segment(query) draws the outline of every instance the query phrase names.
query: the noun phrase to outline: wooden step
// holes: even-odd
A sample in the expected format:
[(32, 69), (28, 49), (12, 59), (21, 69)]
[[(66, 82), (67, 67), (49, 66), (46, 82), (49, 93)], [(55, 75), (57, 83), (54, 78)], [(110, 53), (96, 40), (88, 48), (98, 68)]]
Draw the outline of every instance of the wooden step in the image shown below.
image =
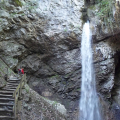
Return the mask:
[(19, 79), (15, 79), (17, 80), (9, 80), (6, 82), (13, 81), (13, 82), (16, 81), (17, 82), (21, 80)]
[(9, 98), (13, 96), (13, 95), (1, 94), (0, 93), (0, 98), (3, 97), (9, 97)]
[(7, 110), (7, 106), (6, 109), (0, 109), (0, 116), (4, 116), (2, 115), (7, 116), (13, 116), (13, 110)]
[[(13, 105), (14, 104), (14, 100), (2, 100), (1, 98), (0, 103), (6, 103), (4, 105), (0, 105), (1, 106), (6, 106), (6, 104), (9, 104)], [(7, 106), (8, 106), (9, 105), (7, 105)]]
[(10, 118), (14, 119), (14, 117), (6, 116), (0, 116), (0, 120), (2, 120), (2, 118)]
[(9, 79), (8, 82), (11, 81), (20, 81), (22, 79)]
[(13, 106), (6, 106), (2, 105), (1, 104), (0, 109), (3, 109), (13, 111)]
[(15, 76), (11, 76), (9, 77), (10, 81), (12, 78), (13, 80), (16, 79), (21, 79), (21, 77)]
[(12, 87), (14, 86), (9, 87), (11, 86), (7, 86), (2, 89), (16, 89), (18, 87)]
[(5, 111), (8, 112), (13, 112), (13, 110), (10, 110), (6, 108), (8, 107), (4, 108), (0, 108), (0, 112), (4, 111), (3, 112)]
[(8, 81), (8, 83), (14, 83), (12, 84), (17, 83), (17, 85), (20, 81)]
[(14, 118), (15, 117), (7, 116), (0, 116), (0, 120), (13, 120)]
[(19, 86), (17, 85), (21, 82), (8, 82), (7, 85)]
[(10, 91), (15, 91), (15, 89), (8, 88), (4, 88), (1, 90)]
[(20, 82), (21, 78), (12, 78), (7, 81), (12, 80), (14, 81), (15, 80), (19, 81), (17, 80), (19, 80)]
[(15, 88), (5, 88), (1, 90), (10, 91), (15, 91), (17, 89)]
[(14, 99), (10, 98), (0, 98), (0, 100), (5, 100), (6, 102), (6, 100), (10, 101), (14, 101)]
[(16, 89), (16, 87), (11, 87), (6, 86), (0, 90), (9, 89)]
[(0, 102), (0, 106), (13, 106), (15, 104), (13, 103), (6, 103)]
[(8, 93), (9, 94), (13, 94), (13, 91), (12, 91), (0, 90), (0, 94), (3, 93), (7, 94)]
[(17, 88), (17, 86), (14, 86), (10, 85), (12, 86), (7, 85), (7, 86), (4, 87), (7, 88)]
[(7, 83), (8, 87), (9, 85), (12, 86), (18, 86), (18, 83), (13, 83), (15, 84), (11, 83)]

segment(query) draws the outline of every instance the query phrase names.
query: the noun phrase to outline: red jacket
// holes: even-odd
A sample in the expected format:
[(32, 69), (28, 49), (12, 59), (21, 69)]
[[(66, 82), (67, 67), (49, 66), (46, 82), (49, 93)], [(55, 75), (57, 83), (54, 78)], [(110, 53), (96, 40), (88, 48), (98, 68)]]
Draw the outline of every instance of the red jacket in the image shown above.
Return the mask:
[(21, 73), (24, 74), (24, 70), (22, 69), (21, 68)]

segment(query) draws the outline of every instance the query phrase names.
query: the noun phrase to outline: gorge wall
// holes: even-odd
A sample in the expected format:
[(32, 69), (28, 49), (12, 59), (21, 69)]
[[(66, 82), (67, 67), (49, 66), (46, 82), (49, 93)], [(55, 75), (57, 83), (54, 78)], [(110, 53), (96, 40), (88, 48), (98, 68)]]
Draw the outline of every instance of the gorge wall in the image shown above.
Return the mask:
[(42, 1), (28, 1), (22, 0), (23, 5), (21, 7), (11, 0), (9, 2), (5, 0), (0, 3), (0, 56), (13, 70), (17, 72), (17, 69), (23, 67), (27, 75), (28, 83), (30, 87), (39, 93), (39, 94), (52, 100), (55, 100), (59, 102), (64, 105), (70, 114), (70, 116), (75, 118), (76, 120), (78, 115), (78, 107), (80, 94), (81, 72), (81, 60), (80, 49), (81, 41), (82, 27), (86, 19), (89, 18), (91, 24), (91, 28), (93, 35), (93, 47), (94, 63), (96, 75), (97, 88), (101, 103), (104, 108), (103, 114), (106, 116), (105, 120), (112, 120), (113, 115), (112, 117), (111, 113), (115, 114), (116, 118), (113, 119), (119, 120), (119, 96), (120, 92), (119, 77), (120, 43), (119, 37), (120, 39), (119, 20), (119, 7), (116, 1), (115, 10), (114, 14), (112, 18), (112, 26), (110, 26), (110, 23), (105, 21), (101, 16), (94, 14), (99, 12), (98, 4), (93, 1), (87, 1), (87, 9), (84, 0), (71, 0), (57, 1), (53, 0), (49, 1), (44, 0)]

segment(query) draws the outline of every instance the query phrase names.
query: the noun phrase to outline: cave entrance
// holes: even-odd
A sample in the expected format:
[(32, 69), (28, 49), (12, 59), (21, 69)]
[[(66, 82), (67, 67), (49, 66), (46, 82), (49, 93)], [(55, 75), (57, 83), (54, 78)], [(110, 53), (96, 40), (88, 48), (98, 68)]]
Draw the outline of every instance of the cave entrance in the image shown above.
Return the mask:
[(117, 102), (117, 100), (116, 100), (118, 95), (120, 95), (120, 51), (116, 53), (114, 58), (115, 60), (115, 73), (114, 86), (112, 90), (112, 94), (111, 92), (112, 96), (113, 101)]

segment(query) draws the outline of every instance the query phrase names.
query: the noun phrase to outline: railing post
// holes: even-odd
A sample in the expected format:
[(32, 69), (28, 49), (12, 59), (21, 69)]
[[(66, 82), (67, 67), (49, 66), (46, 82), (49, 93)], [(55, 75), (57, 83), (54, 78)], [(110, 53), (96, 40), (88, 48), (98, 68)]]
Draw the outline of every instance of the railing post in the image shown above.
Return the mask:
[(26, 74), (24, 74), (23, 80), (24, 86), (26, 82)]
[(22, 88), (22, 81), (24, 76), (23, 75), (20, 81), (20, 90), (19, 88), (20, 92), (19, 90), (20, 94), (19, 92), (19, 97), (21, 97), (21, 94), (22, 90), (21, 92)]
[(8, 66), (7, 68), (7, 82), (8, 80)]
[(16, 103), (17, 105), (16, 96), (16, 91), (14, 96), (15, 98), (15, 103), (14, 108), (15, 120), (16, 118), (16, 112), (17, 114), (16, 109)]
[(11, 77), (11, 70), (9, 70), (9, 74)]
[(18, 109), (17, 107), (19, 113), (21, 110), (21, 100), (18, 99), (18, 107), (17, 105)]
[(26, 73), (25, 72), (24, 81), (24, 83), (25, 81), (24, 86), (26, 82), (27, 83), (26, 77)]
[(24, 77), (23, 80), (25, 86), (25, 75), (24, 73)]

